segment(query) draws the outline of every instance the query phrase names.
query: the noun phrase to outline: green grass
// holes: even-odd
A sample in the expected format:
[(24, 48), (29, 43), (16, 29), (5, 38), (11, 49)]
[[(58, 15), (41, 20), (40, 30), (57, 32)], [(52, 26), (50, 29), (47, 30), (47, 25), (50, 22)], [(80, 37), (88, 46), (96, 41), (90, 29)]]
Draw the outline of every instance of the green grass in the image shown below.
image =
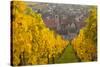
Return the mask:
[(55, 63), (65, 63), (78, 62), (79, 59), (78, 58), (75, 54), (74, 50), (73, 49), (72, 45), (69, 44), (66, 48), (64, 52), (61, 57), (56, 60), (55, 59)]

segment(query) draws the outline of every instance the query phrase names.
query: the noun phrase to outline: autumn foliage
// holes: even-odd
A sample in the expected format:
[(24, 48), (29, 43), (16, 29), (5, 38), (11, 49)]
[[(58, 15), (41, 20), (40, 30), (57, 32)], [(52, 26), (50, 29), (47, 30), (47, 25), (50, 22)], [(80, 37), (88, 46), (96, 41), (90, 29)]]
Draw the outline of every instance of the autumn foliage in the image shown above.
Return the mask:
[(41, 14), (35, 13), (37, 12), (32, 11), (32, 9), (28, 7), (27, 6), (24, 2), (18, 1), (12, 1), (11, 4), (12, 10), (11, 8), (12, 14), (12, 23), (11, 21), (12, 29), (12, 49), (11, 47), (12, 55), (12, 59), (11, 64), (14, 65), (21, 65), (38, 64), (48, 64), (50, 59), (54, 58), (59, 54), (61, 54), (65, 47), (66, 47), (68, 43), (67, 39), (66, 42), (61, 36), (57, 34), (53, 31), (46, 27), (42, 19)]
[(72, 44), (77, 54), (81, 60), (82, 61), (96, 61), (97, 59), (97, 44), (96, 46), (97, 42), (97, 14), (95, 13), (97, 13), (96, 9), (97, 11), (96, 7), (92, 7), (92, 10), (91, 8), (89, 16), (86, 20), (85, 19), (86, 25), (82, 30), (81, 28), (79, 35), (75, 38), (72, 40)]
[(62, 38), (61, 35), (58, 34), (54, 31), (50, 29), (45, 25), (43, 20), (42, 19), (42, 15), (38, 13), (33, 11), (30, 7), (28, 7), (26, 3), (21, 1), (12, 1), (11, 4), (11, 27), (12, 30), (11, 35), (12, 40), (11, 43), (11, 65), (15, 65), (14, 66), (18, 65), (22, 65), (45, 64), (49, 64), (50, 62), (54, 62), (55, 57), (56, 58), (64, 52), (64, 50), (67, 46), (69, 44), (74, 48), (74, 52), (76, 52), (75, 54), (78, 56), (81, 61), (96, 61), (97, 59), (97, 26), (97, 16), (96, 7), (92, 7), (92, 8), (88, 17), (85, 21), (86, 22), (86, 26), (80, 30), (79, 34), (71, 41), (71, 40), (69, 41)]

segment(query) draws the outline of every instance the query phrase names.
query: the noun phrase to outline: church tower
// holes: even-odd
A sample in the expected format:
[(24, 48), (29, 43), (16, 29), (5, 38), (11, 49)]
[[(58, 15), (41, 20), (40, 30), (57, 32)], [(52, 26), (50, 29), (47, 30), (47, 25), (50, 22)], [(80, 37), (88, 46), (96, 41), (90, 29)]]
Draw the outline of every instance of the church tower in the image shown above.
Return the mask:
[(57, 15), (55, 15), (55, 23), (57, 24), (56, 27), (57, 31), (61, 30), (60, 29), (60, 27), (59, 16)]

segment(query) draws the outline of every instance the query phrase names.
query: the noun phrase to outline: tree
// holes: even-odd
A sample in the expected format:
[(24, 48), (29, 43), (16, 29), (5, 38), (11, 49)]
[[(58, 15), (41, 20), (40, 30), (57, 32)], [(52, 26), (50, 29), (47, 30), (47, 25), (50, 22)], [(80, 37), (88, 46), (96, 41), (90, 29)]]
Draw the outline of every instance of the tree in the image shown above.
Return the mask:
[(75, 38), (72, 40), (72, 43), (74, 48), (78, 55), (82, 62), (83, 61), (93, 61), (97, 60), (97, 44), (96, 46), (97, 42), (97, 16), (96, 11), (97, 13), (96, 9), (97, 11), (96, 7), (94, 7), (90, 10), (90, 14), (89, 17), (85, 20), (86, 22), (86, 26), (82, 29), (80, 31), (79, 35)]
[(59, 53), (63, 53), (62, 52), (67, 45), (68, 43), (68, 41), (66, 41), (59, 35), (53, 31), (48, 28), (47, 28), (42, 19), (41, 14), (35, 13), (37, 12), (32, 11), (32, 9), (25, 5), (25, 3), (21, 1), (12, 1), (12, 10), (11, 8), (12, 12), (12, 19), (13, 19), (11, 23), (12, 25), (12, 49), (11, 47), (12, 53), (12, 65), (21, 65), (38, 64), (47, 64), (49, 63), (49, 59), (55, 58)]

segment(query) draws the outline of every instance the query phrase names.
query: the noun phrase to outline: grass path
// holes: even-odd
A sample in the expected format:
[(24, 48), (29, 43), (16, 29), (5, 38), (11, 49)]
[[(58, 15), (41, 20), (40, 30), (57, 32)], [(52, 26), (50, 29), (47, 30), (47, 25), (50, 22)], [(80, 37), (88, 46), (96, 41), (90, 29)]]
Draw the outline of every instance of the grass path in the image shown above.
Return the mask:
[(66, 48), (64, 52), (60, 58), (57, 58), (59, 59), (54, 62), (56, 63), (65, 63), (78, 62), (79, 60), (77, 56), (76, 56), (74, 51), (72, 45), (69, 44)]

